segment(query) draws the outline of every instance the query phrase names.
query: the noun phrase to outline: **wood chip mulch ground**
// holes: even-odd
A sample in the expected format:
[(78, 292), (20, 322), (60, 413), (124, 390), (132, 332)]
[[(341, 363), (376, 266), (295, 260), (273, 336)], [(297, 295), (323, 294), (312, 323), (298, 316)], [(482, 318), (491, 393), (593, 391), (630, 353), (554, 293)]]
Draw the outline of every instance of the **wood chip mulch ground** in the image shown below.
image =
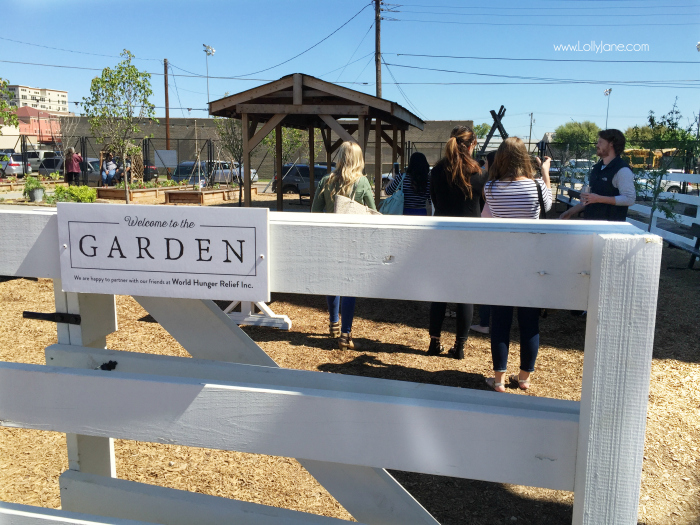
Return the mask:
[[(654, 349), (639, 516), (640, 525), (700, 524), (700, 470), (698, 464), (700, 441), (700, 352), (698, 318), (700, 311), (700, 271), (667, 269), (687, 265), (687, 254), (664, 247)], [(428, 343), (428, 307), (425, 303), (358, 299), (353, 333), (360, 348), (354, 352), (337, 350), (328, 336), (324, 297), (274, 294), (271, 309), (292, 319), (294, 328), (289, 332), (266, 328), (245, 328), (246, 332), (282, 367), (438, 384), (463, 388), (485, 389), (484, 378), (491, 374), (488, 336), (471, 333), (464, 361), (423, 355)], [(120, 478), (348, 519), (349, 515), (294, 459), (120, 440), (116, 442), (117, 473)], [(402, 472), (391, 472), (442, 524), (562, 524), (571, 522), (573, 493)], [(58, 476), (68, 467), (64, 435), (57, 433), (0, 427), (0, 500), (56, 508), (60, 507)], [(55, 324), (22, 319), (22, 310), (53, 311), (52, 281), (16, 279), (0, 282), (0, 360), (44, 364), (43, 349), (56, 341)], [(531, 390), (526, 394), (511, 387), (508, 395), (532, 395), (575, 400), (580, 398), (585, 320), (564, 311), (553, 311), (541, 324), (541, 348)], [(131, 297), (117, 297), (120, 330), (108, 337), (108, 348), (175, 356), (189, 355), (157, 324), (143, 320), (147, 314)], [(454, 319), (446, 318), (443, 344), (450, 346), (454, 337)], [(511, 359), (510, 370), (517, 372), (517, 360)]]

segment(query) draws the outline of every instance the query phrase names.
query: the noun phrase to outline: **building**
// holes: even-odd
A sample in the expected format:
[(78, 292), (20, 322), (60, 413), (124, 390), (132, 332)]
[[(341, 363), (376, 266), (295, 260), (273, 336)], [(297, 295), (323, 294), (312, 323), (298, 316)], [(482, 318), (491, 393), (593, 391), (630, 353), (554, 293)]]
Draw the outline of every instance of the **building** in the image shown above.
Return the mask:
[(57, 114), (24, 106), (17, 109), (17, 115), (19, 123), (19, 134), (28, 136), (30, 143), (36, 143), (51, 144), (55, 143), (57, 138), (60, 140), (60, 122)]
[(37, 88), (21, 85), (9, 85), (8, 89), (10, 93), (9, 105), (19, 108), (27, 107), (54, 113), (65, 114), (69, 114), (68, 96), (68, 92), (59, 90), (44, 88)]

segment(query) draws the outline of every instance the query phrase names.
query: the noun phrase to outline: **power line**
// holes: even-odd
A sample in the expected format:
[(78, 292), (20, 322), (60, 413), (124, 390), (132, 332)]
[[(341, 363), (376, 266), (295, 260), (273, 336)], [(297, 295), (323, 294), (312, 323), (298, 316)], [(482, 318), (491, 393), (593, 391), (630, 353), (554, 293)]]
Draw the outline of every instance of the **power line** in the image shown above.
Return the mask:
[[(493, 13), (455, 12), (416, 11), (410, 10), (401, 10), (400, 13), (428, 14), (458, 16), (487, 16), (510, 17), (516, 17), (520, 18), (527, 17), (534, 17), (538, 18), (549, 17), (593, 17), (600, 18), (600, 12), (588, 14), (545, 13), (533, 14), (506, 14), (498, 13), (497, 15)], [(672, 13), (666, 12), (664, 13), (626, 13), (622, 15), (626, 18), (631, 17), (685, 16), (700, 14), (700, 13)]]
[[(72, 69), (92, 71), (103, 71), (103, 68), (94, 68), (86, 67), (51, 64), (35, 63), (20, 61), (0, 60), (0, 63), (6, 63), (24, 65), (65, 69)], [(269, 82), (275, 81), (279, 79), (248, 78), (217, 76), (210, 76), (209, 79), (228, 80), (237, 80), (248, 81)], [(205, 78), (200, 75), (185, 75), (179, 74), (177, 75), (173, 73), (172, 77), (193, 78)], [(164, 72), (143, 72), (153, 76), (163, 76)], [(366, 85), (369, 83), (363, 82), (349, 82), (341, 81), (340, 84), (361, 84)]]
[[(3, 40), (15, 43), (48, 49), (79, 54), (95, 56), (114, 58), (122, 58), (121, 56), (115, 55), (100, 54), (55, 47), (31, 43), (8, 38), (4, 37), (0, 37), (0, 40)], [(133, 57), (135, 59), (143, 60), (156, 61), (162, 63), (163, 61), (162, 59)]]
[[(544, 23), (541, 24), (537, 23), (530, 24), (526, 23), (495, 23), (486, 21), (472, 22), (443, 21), (437, 20), (411, 19), (401, 18), (394, 20), (400, 22), (419, 22), (425, 24), (435, 23), (436, 24), (469, 25), (492, 26), (518, 26), (541, 27), (549, 27), (549, 25)], [(649, 23), (623, 24), (622, 23), (608, 24), (558, 24), (559, 27), (631, 27), (652, 26), (656, 27), (663, 26), (694, 26), (698, 24), (692, 22), (686, 23), (659, 23), (651, 22)]]
[(360, 47), (371, 30), (374, 26), (374, 22), (372, 22), (369, 27), (367, 31), (356, 48), (346, 64), (343, 66), (342, 70), (336, 79), (336, 82), (341, 77), (347, 67), (351, 62), (350, 62)]
[(319, 41), (303, 51), (292, 57), (273, 66), (250, 73), (239, 76), (245, 77), (263, 72), (268, 71), (275, 68), (287, 63), (295, 59), (313, 49), (332, 36), (339, 31), (353, 20), (358, 16), (366, 9), (371, 5), (371, 3), (366, 5), (359, 11), (353, 16), (332, 32), (328, 35)]
[(330, 74), (344, 68), (348, 65), (353, 64), (362, 60), (368, 57), (369, 56), (374, 54), (373, 50), (371, 52), (351, 62), (349, 62), (344, 66), (336, 68), (332, 70), (319, 75), (319, 77), (322, 77)]
[(403, 97), (409, 106), (418, 114), (424, 119), (426, 118), (424, 114), (415, 106), (405, 93), (401, 87), (398, 83), (393, 73), (386, 62), (382, 56), (382, 61), (386, 67), (390, 75), (394, 81), (396, 87)]
[(691, 82), (696, 83), (700, 81), (696, 79), (671, 79), (659, 81), (655, 80), (641, 80), (623, 81), (601, 80), (573, 79), (567, 79), (540, 77), (531, 77), (515, 75), (508, 75), (472, 72), (433, 68), (414, 66), (402, 64), (386, 64), (393, 66), (412, 69), (458, 74), (512, 79), (541, 81), (549, 83), (563, 83), (608, 84), (626, 85), (647, 84), (651, 85), (658, 84), (665, 84), (671, 87), (675, 87), (673, 83), (678, 83)]
[(393, 54), (397, 56), (405, 56), (435, 58), (462, 59), (481, 60), (516, 61), (556, 62), (579, 62), (602, 63), (632, 63), (647, 64), (651, 63), (668, 64), (691, 64), (700, 65), (700, 61), (684, 61), (662, 60), (606, 60), (584, 59), (555, 59), (533, 58), (488, 57), (466, 56), (440, 55), (419, 54), (399, 53), (384, 53), (387, 54)]
[[(684, 4), (686, 5), (654, 6), (631, 6), (627, 5), (623, 6), (606, 6), (606, 10), (611, 9), (648, 9), (697, 7), (697, 4)], [(475, 6), (453, 5), (436, 5), (414, 4), (401, 4), (401, 6), (412, 7), (439, 8), (464, 9), (475, 9)], [(500, 7), (484, 6), (480, 4), (478, 8), (497, 10), (505, 10), (509, 11), (522, 10), (533, 10), (532, 6), (524, 7)], [(554, 10), (598, 10), (602, 9), (598, 6), (592, 7), (546, 7), (547, 11)]]
[[(181, 107), (180, 106), (181, 113), (184, 119), (184, 111), (182, 108), (181, 100), (179, 94), (179, 90), (176, 81), (173, 69), (170, 67), (170, 69), (173, 73), (173, 81), (178, 99), (178, 103), (179, 103)], [(170, 62), (169, 66), (171, 66)]]

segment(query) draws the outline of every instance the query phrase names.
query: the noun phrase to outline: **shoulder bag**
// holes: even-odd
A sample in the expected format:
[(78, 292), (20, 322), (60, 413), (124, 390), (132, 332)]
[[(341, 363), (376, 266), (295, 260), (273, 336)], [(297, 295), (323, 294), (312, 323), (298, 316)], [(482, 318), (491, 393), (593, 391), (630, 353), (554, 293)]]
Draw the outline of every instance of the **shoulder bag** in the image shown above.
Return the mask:
[(406, 176), (404, 173), (398, 189), (390, 196), (386, 199), (384, 201), (380, 207), (379, 211), (384, 215), (403, 215), (404, 205), (404, 193), (403, 189)]

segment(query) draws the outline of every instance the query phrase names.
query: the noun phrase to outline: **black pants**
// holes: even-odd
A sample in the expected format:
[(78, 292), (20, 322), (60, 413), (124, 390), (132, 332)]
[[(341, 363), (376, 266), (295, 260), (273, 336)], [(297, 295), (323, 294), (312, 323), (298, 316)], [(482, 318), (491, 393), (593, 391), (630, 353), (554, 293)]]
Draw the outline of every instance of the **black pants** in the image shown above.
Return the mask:
[(78, 185), (79, 183), (80, 172), (67, 172), (65, 178), (65, 182), (66, 182), (70, 185)]
[[(473, 314), (473, 304), (458, 304), (456, 312), (456, 339), (466, 341)], [(439, 338), (441, 334), (442, 325), (444, 321), (446, 309), (446, 303), (431, 303), (430, 312), (430, 317), (429, 332), (430, 336)]]

